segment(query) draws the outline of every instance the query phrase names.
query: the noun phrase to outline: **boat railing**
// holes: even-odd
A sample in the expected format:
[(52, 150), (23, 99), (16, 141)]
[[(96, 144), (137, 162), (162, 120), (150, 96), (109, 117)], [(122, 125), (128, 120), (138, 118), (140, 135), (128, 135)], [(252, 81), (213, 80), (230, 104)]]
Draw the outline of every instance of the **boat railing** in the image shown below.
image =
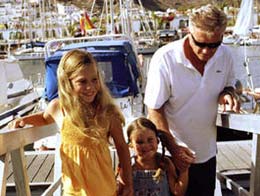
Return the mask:
[(246, 114), (224, 113), (219, 113), (217, 117), (217, 126), (222, 127), (233, 130), (248, 132), (253, 134), (251, 154), (251, 165), (250, 184), (249, 191), (243, 187), (227, 176), (220, 171), (217, 172), (218, 179), (233, 191), (237, 195), (243, 196), (246, 195), (255, 196), (259, 195), (260, 191), (260, 114)]
[[(13, 168), (13, 173), (15, 182), (16, 192), (17, 195), (30, 196), (31, 194), (29, 183), (29, 180), (26, 168), (26, 163), (24, 151), (24, 146), (32, 143), (40, 139), (56, 134), (59, 131), (55, 123), (49, 125), (38, 127), (30, 127), (11, 130), (1, 131), (0, 134), (0, 160), (1, 158), (0, 165), (0, 185), (1, 195), (4, 196), (6, 195), (6, 181), (8, 173), (9, 161), (11, 161)], [(54, 192), (52, 188), (51, 190), (44, 195), (51, 195), (50, 192)], [(60, 180), (59, 178), (58, 181), (53, 183), (55, 186)]]
[(36, 92), (35, 91), (31, 92), (28, 92), (27, 94), (15, 97), (12, 97), (8, 98), (7, 104), (3, 105), (0, 106), (0, 129), (1, 129), (0, 133), (6, 128), (5, 126), (12, 120), (17, 117), (25, 115), (33, 111), (38, 104), (40, 99), (40, 95)]
[(65, 38), (59, 39), (55, 39), (47, 42), (45, 45), (44, 54), (45, 52), (45, 59), (51, 56), (56, 50), (60, 49), (65, 46), (63, 45), (74, 43), (87, 42), (91, 41), (95, 41), (114, 40), (129, 40), (133, 46), (134, 44), (132, 40), (128, 35), (122, 34), (107, 34), (105, 35), (92, 36), (78, 37)]

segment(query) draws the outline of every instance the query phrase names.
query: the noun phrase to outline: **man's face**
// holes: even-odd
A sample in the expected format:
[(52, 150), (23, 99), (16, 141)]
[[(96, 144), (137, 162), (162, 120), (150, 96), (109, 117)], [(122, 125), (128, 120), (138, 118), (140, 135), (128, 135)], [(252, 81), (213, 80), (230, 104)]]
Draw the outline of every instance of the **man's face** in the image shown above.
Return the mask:
[(199, 59), (202, 61), (208, 61), (215, 53), (220, 44), (221, 44), (223, 36), (223, 32), (221, 31), (215, 33), (211, 36), (210, 36), (205, 32), (199, 29), (195, 28), (194, 27), (194, 31), (190, 33), (189, 38), (189, 42), (192, 49), (194, 53), (197, 57)]

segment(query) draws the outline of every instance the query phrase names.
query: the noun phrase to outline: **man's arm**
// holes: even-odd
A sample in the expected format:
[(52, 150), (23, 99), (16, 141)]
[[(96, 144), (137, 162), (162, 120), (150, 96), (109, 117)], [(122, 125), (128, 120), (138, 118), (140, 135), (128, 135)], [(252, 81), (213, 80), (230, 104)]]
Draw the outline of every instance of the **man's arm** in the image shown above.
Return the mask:
[(149, 119), (156, 125), (157, 129), (159, 129), (167, 132), (170, 133), (167, 120), (166, 119), (164, 113), (163, 107), (162, 107), (158, 109), (152, 109), (148, 108), (148, 117), (147, 115), (148, 119)]
[(170, 133), (168, 124), (166, 119), (164, 113), (163, 107), (162, 107), (158, 109), (154, 109), (148, 108), (148, 119), (149, 119), (156, 125), (157, 129), (163, 131), (167, 139), (166, 146), (169, 151), (173, 157), (173, 160), (176, 166), (179, 170), (184, 170), (188, 168), (191, 163), (193, 163), (195, 159), (194, 154), (191, 150), (185, 147), (184, 147), (177, 144), (175, 139), (171, 133)]

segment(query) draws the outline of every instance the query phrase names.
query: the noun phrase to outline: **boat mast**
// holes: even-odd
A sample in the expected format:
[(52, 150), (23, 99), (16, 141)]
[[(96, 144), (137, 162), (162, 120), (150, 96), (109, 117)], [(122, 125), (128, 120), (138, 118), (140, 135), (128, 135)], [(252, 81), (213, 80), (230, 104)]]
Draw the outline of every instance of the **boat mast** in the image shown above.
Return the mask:
[(110, 32), (111, 34), (115, 34), (114, 18), (114, 11), (113, 4), (112, 0), (110, 0), (110, 23), (111, 21), (110, 26)]
[(96, 2), (96, 0), (94, 0), (92, 4), (90, 14), (89, 13), (89, 18), (92, 18), (93, 10), (94, 10), (94, 6)]
[(44, 12), (45, 14), (44, 9), (44, 1), (42, 0), (39, 1), (39, 5), (40, 19), (41, 23), (42, 37), (42, 41), (44, 41), (46, 39), (45, 34), (46, 30), (45, 32), (46, 29), (45, 16)]

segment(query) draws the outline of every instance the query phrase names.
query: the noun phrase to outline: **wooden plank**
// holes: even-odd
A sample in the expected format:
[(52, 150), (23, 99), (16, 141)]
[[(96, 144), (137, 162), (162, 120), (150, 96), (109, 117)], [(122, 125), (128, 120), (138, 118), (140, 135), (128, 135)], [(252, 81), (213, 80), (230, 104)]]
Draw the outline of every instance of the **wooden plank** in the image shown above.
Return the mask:
[(241, 148), (246, 151), (249, 155), (251, 157), (252, 142), (252, 140), (249, 141), (251, 142), (245, 142), (240, 144)]
[[(27, 164), (27, 171), (29, 179), (30, 179), (29, 182), (31, 185), (40, 184), (52, 183), (54, 180), (54, 161), (55, 151), (29, 151), (25, 152), (25, 157)], [(9, 186), (14, 184), (13, 172), (12, 167), (9, 170), (8, 175), (8, 179), (7, 183)], [(36, 170), (32, 167), (38, 167)], [(11, 163), (10, 161), (10, 166), (12, 166)], [(37, 164), (41, 164), (39, 165), (37, 166)], [(42, 165), (41, 163), (42, 160)]]
[[(10, 159), (9, 166), (8, 175), (7, 179), (7, 183), (14, 183), (13, 170), (11, 161)], [(26, 162), (26, 167), (28, 170), (28, 168), (32, 162), (33, 162), (36, 157), (36, 155), (27, 155), (29, 156), (25, 156)]]
[(221, 143), (218, 143), (218, 152), (217, 157), (218, 163), (216, 164), (221, 163), (222, 168), (218, 168), (219, 170), (220, 171), (229, 169), (233, 169), (235, 167), (234, 162), (233, 164), (228, 154), (226, 153), (225, 152), (225, 145)]
[(53, 182), (54, 180), (54, 161), (53, 159), (53, 163), (49, 173), (45, 181), (46, 182)]
[(8, 169), (7, 182), (8, 184), (10, 180), (11, 177), (11, 182), (15, 183), (14, 182), (13, 173), (13, 169), (11, 160), (9, 160), (8, 166), (9, 164)]
[(27, 171), (29, 178), (30, 182), (37, 182), (39, 181), (35, 181), (35, 176), (36, 178), (37, 174), (42, 166), (44, 162), (47, 157), (47, 155), (45, 154), (41, 155), (37, 155), (35, 159), (28, 169)]
[(235, 152), (231, 150), (230, 150), (228, 146), (226, 146), (225, 151), (225, 152), (227, 155), (229, 159), (232, 163), (234, 165), (234, 169), (239, 169), (240, 165), (243, 164), (240, 160), (239, 157), (238, 157), (234, 154)]
[(249, 159), (245, 159), (244, 156), (243, 151), (240, 151), (240, 149), (237, 144), (232, 144), (231, 142), (231, 144), (227, 146), (226, 150), (230, 152), (230, 155), (234, 162), (236, 167), (236, 169), (240, 169), (249, 168), (250, 166), (250, 156)]
[(251, 168), (250, 185), (250, 195), (259, 195), (260, 191), (260, 135), (254, 134), (253, 136), (252, 149)]
[(251, 158), (250, 154), (251, 150), (251, 148), (246, 150), (243, 148), (242, 147), (240, 143), (236, 144), (231, 144), (229, 147), (230, 149), (235, 151), (236, 156), (239, 157), (240, 160), (244, 162), (245, 166), (245, 168), (250, 168), (251, 166), (250, 160)]
[(252, 140), (248, 140), (250, 141), (242, 141), (238, 143), (240, 144), (238, 144), (241, 150), (242, 151), (246, 154), (245, 155), (249, 161), (251, 159), (251, 155), (252, 145), (251, 146)]
[(56, 193), (55, 192), (59, 187), (60, 189), (61, 183), (61, 178), (60, 178), (56, 181), (50, 186), (48, 188), (42, 195), (43, 196), (50, 196)]
[(250, 143), (251, 145), (251, 140), (246, 140), (248, 141), (231, 141), (219, 142), (217, 143), (218, 147), (218, 151), (217, 158), (218, 162), (217, 163), (217, 168), (219, 171), (232, 170), (250, 170), (251, 165), (250, 161), (251, 157), (251, 150)]
[(26, 170), (26, 164), (24, 158), (24, 152), (23, 148), (21, 148), (11, 152), (11, 159), (13, 167), (14, 176), (16, 189), (17, 196), (30, 196), (31, 194), (29, 186), (29, 182), (28, 177)]
[(8, 170), (7, 183), (14, 183), (13, 168), (12, 163), (10, 160)]
[(0, 160), (0, 192), (1, 196), (5, 196), (6, 194), (6, 182), (8, 170), (10, 155), (10, 153), (8, 153), (3, 157), (3, 161)]
[(217, 170), (220, 171), (226, 170), (229, 169), (234, 168), (233, 164), (229, 161), (225, 155), (226, 154), (224, 154), (220, 152), (219, 152), (217, 156)]
[[(34, 182), (46, 182), (46, 179), (48, 179), (48, 177), (54, 165), (54, 154), (47, 154), (46, 158), (43, 162), (41, 166), (34, 179)], [(53, 179), (52, 177), (52, 181), (53, 183)]]

